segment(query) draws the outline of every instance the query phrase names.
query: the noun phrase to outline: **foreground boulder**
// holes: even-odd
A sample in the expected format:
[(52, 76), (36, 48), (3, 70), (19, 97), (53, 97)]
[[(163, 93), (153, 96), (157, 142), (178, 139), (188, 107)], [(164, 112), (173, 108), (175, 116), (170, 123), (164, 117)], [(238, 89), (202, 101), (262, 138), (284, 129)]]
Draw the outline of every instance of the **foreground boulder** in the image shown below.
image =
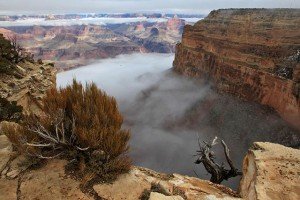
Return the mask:
[(257, 142), (258, 143), (254, 143), (254, 148), (250, 150), (244, 160), (243, 167), (243, 177), (240, 184), (240, 194), (244, 199), (255, 200), (282, 200), (280, 199), (289, 200), (295, 200), (300, 199), (300, 150), (290, 148), (277, 144)]

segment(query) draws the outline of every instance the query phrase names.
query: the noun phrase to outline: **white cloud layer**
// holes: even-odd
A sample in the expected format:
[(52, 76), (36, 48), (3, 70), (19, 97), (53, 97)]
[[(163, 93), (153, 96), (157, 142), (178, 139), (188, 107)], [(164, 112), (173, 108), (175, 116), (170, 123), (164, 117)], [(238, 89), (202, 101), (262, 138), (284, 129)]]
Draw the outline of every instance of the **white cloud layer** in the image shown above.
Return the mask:
[(140, 22), (144, 21), (151, 22), (163, 22), (168, 20), (164, 18), (148, 18), (144, 17), (132, 18), (112, 18), (104, 17), (102, 18), (93, 18), (71, 19), (66, 19), (50, 20), (46, 20), (43, 18), (34, 18), (24, 19), (13, 21), (0, 21), (0, 27), (21, 26), (31, 26), (35, 25), (44, 26), (62, 26), (81, 25), (85, 25), (92, 24), (97, 25), (116, 24), (123, 23)]
[(69, 13), (80, 12), (84, 13), (89, 12), (101, 13), (132, 12), (151, 12), (155, 11), (160, 12), (185, 13), (199, 13), (197, 14), (207, 13), (213, 9), (226, 8), (300, 8), (300, 0), (222, 0), (53, 0), (49, 1), (37, 0), (0, 0), (0, 14), (12, 14), (35, 13), (43, 14), (46, 13)]

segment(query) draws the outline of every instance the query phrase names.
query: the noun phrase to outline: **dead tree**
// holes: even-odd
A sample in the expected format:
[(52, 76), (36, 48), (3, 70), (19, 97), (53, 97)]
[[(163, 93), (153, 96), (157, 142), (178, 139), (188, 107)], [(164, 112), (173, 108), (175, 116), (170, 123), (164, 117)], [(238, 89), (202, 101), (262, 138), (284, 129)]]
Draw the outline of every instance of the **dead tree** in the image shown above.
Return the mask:
[(9, 38), (11, 44), (13, 55), (12, 54), (13, 58), (12, 58), (14, 62), (15, 64), (16, 62), (16, 64), (20, 62), (24, 59), (24, 49), (18, 44), (18, 40), (16, 35), (14, 35), (10, 37)]
[(194, 155), (198, 157), (194, 164), (200, 164), (201, 162), (204, 166), (207, 172), (211, 174), (211, 178), (210, 181), (214, 183), (220, 184), (223, 180), (227, 180), (230, 178), (238, 176), (243, 174), (236, 168), (235, 168), (229, 154), (229, 149), (226, 144), (222, 139), (221, 143), (223, 147), (226, 159), (227, 162), (230, 168), (231, 169), (226, 169), (223, 163), (220, 166), (219, 164), (215, 162), (215, 159), (214, 152), (211, 150), (214, 145), (218, 144), (217, 140), (219, 139), (216, 136), (210, 145), (209, 143), (203, 141), (203, 145), (202, 146), (198, 137), (199, 150), (197, 150), (197, 153), (198, 154)]

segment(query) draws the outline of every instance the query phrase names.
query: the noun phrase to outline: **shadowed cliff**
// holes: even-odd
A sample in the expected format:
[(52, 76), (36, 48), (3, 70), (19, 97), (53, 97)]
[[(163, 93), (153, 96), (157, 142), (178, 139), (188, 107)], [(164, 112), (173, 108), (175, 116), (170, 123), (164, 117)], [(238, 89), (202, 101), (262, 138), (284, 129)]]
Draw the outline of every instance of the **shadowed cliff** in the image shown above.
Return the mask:
[(272, 107), (285, 119), (299, 129), (300, 119), (300, 101), (299, 96), (300, 64), (300, 40), (299, 36), (300, 24), (300, 9), (229, 9), (223, 10), (212, 11), (205, 19), (198, 22), (193, 26), (185, 26), (182, 41), (176, 48), (176, 55), (174, 63), (174, 71), (187, 76), (213, 80), (215, 86), (219, 91), (229, 93), (242, 99), (253, 101)]

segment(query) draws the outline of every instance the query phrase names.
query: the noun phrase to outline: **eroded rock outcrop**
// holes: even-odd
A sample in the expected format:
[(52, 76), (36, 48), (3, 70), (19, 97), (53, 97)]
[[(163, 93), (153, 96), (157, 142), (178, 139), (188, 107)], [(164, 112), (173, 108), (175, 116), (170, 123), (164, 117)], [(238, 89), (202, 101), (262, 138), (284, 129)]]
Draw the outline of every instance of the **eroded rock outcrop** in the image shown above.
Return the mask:
[(269, 199), (275, 200), (279, 199), (292, 200), (300, 199), (300, 150), (289, 148), (278, 144), (257, 142), (254, 146), (248, 153), (244, 160), (243, 167), (243, 177), (240, 184), (240, 194), (244, 199), (255, 200), (265, 200)]
[(26, 62), (20, 64), (16, 66), (16, 71), (12, 74), (0, 74), (0, 97), (6, 99), (10, 101), (16, 101), (18, 105), (21, 105), (26, 112), (30, 110), (37, 114), (40, 111), (41, 101), (45, 94), (47, 90), (56, 85), (56, 69), (50, 64), (42, 64)]
[(174, 63), (174, 70), (181, 74), (192, 77), (208, 78), (214, 81), (216, 86), (220, 91), (227, 92), (246, 100), (255, 101), (273, 108), (283, 117), (294, 125), (300, 128), (300, 97), (299, 93), (300, 89), (300, 40), (299, 36), (300, 26), (300, 9), (230, 9), (213, 11), (205, 19), (198, 22), (193, 26), (185, 25), (182, 41), (176, 48), (176, 55)]

